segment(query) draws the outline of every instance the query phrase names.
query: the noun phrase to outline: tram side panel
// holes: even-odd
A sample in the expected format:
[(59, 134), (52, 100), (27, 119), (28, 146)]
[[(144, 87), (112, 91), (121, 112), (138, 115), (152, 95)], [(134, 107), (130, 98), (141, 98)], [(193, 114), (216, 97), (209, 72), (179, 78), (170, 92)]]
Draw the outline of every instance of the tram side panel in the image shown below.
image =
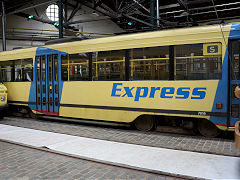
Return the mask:
[(23, 105), (27, 106), (29, 102), (29, 98), (30, 92), (31, 82), (6, 82), (3, 84), (7, 87), (8, 91), (8, 103), (12, 104), (13, 102), (14, 104), (15, 105)]
[(64, 82), (60, 107), (60, 116), (63, 116), (79, 118), (96, 119), (110, 121), (127, 122), (131, 122), (141, 115), (166, 115), (171, 116), (194, 117), (209, 119), (212, 114), (212, 108), (214, 101), (219, 80), (211, 80), (209, 81), (120, 81), (110, 82), (104, 81), (82, 82)]

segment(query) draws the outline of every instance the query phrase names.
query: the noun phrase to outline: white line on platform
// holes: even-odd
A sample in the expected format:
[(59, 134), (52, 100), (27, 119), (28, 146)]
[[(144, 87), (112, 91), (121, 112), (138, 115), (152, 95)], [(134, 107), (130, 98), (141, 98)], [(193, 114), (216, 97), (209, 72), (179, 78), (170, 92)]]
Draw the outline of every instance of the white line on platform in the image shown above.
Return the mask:
[(122, 143), (94, 139), (68, 135), (37, 130), (30, 129), (0, 124), (0, 138), (3, 139), (37, 147), (42, 147), (44, 146), (56, 151), (66, 153), (97, 160), (113, 163), (122, 164), (133, 167), (146, 169), (178, 175), (209, 179), (240, 179), (240, 158), (227, 156), (209, 154), (167, 149), (163, 148), (152, 147)]

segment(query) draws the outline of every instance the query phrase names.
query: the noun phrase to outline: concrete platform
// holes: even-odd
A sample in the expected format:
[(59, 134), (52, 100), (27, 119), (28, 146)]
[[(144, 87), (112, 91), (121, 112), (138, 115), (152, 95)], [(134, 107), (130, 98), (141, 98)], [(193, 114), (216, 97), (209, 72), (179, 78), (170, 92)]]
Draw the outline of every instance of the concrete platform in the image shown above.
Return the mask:
[(0, 124), (0, 138), (7, 140), (21, 143), (37, 147), (47, 147), (52, 150), (75, 155), (88, 159), (94, 159), (97, 161), (102, 161), (120, 165), (143, 169), (151, 171), (175, 175), (182, 175), (186, 177), (192, 177), (208, 179), (240, 179), (240, 158), (227, 156), (216, 155), (212, 155), (204, 153), (189, 152), (187, 151), (172, 150), (163, 148), (152, 147), (107, 141), (81, 137), (49, 132), (23, 128)]

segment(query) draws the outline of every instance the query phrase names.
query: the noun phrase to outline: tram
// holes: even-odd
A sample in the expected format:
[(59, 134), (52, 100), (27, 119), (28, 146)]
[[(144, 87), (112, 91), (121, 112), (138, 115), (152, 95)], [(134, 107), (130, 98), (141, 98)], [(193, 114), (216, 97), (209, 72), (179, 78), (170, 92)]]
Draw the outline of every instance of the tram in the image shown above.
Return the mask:
[(25, 109), (35, 115), (47, 115), (118, 122), (134, 124), (137, 129), (147, 131), (159, 126), (169, 126), (196, 129), (204, 136), (213, 137), (217, 136), (221, 130), (234, 130), (234, 125), (239, 119), (239, 109), (240, 99), (236, 97), (234, 91), (240, 81), (239, 61), (240, 45), (240, 23), (215, 25), (148, 32), (85, 40), (9, 51), (0, 53), (0, 67), (4, 83), (8, 90), (8, 103), (21, 109)]
[(7, 99), (7, 94), (8, 94), (6, 86), (5, 86), (1, 80), (1, 75), (0, 77), (0, 119), (2, 119), (5, 115), (6, 117), (6, 112), (8, 108)]

